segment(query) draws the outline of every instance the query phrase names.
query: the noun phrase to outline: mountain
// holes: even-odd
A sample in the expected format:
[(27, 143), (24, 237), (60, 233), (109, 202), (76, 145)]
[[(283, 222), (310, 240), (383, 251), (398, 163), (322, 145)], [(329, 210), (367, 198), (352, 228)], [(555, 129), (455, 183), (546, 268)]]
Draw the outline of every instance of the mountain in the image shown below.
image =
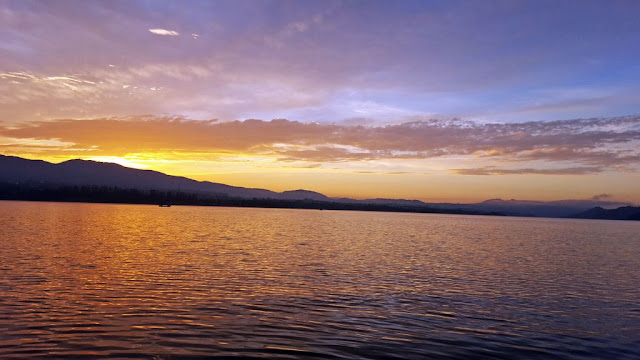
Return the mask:
[(595, 207), (586, 211), (579, 213), (570, 216), (574, 218), (591, 219), (623, 220), (640, 220), (640, 207), (625, 206), (614, 209), (605, 209), (601, 207)]
[(30, 160), (17, 157), (0, 155), (0, 182), (4, 183), (28, 185), (67, 186), (109, 186), (129, 189), (152, 190), (167, 190), (213, 194), (221, 196), (244, 198), (263, 198), (297, 200), (303, 200), (307, 198), (319, 198), (322, 194), (301, 190), (280, 193), (263, 189), (237, 187), (205, 181), (198, 181), (183, 177), (169, 175), (155, 171), (128, 168), (117, 164), (83, 160), (71, 160), (56, 164), (38, 160)]
[(444, 203), (427, 203), (419, 200), (401, 199), (386, 199), (380, 198), (359, 200), (347, 198), (332, 198), (320, 193), (302, 189), (280, 192), (256, 188), (246, 188), (205, 181), (198, 181), (184, 177), (168, 175), (157, 171), (128, 168), (117, 164), (83, 160), (71, 160), (56, 164), (38, 160), (31, 160), (18, 157), (0, 155), (0, 184), (8, 184), (25, 188), (34, 188), (70, 186), (104, 186), (125, 189), (169, 191), (198, 194), (209, 197), (245, 199), (267, 199), (283, 201), (311, 201), (356, 206), (366, 206), (380, 209), (392, 207), (409, 211), (421, 211), (429, 210), (443, 212), (468, 213), (496, 213), (515, 216), (568, 217), (596, 207), (607, 209), (633, 205), (628, 203), (587, 200), (567, 200), (547, 202), (520, 200), (510, 200), (494, 199), (472, 204)]
[(279, 193), (278, 197), (281, 199), (294, 200), (299, 200), (301, 199), (306, 200), (329, 201), (335, 201), (335, 199), (330, 198), (323, 194), (317, 192), (306, 190), (300, 189), (298, 190), (286, 191)]
[(553, 217), (568, 217), (574, 214), (599, 206), (608, 209), (623, 206), (629, 206), (633, 204), (622, 202), (614, 202), (590, 200), (562, 200), (546, 202), (526, 200), (514, 200), (491, 199), (478, 203), (463, 204), (457, 203), (427, 203), (417, 200), (391, 199), (371, 199), (369, 200), (361, 200), (369, 203), (380, 204), (401, 204), (408, 207), (416, 207), (427, 206), (439, 209), (456, 209), (464, 211), (472, 211), (488, 213), (499, 213), (514, 216)]
[(622, 202), (615, 202), (591, 200), (563, 200), (546, 202), (538, 201), (517, 200), (513, 199), (509, 200), (494, 199), (475, 204), (470, 204), (468, 208), (474, 209), (480, 211), (492, 211), (501, 212), (512, 215), (543, 217), (569, 217), (577, 213), (582, 212), (595, 207), (612, 208), (623, 206), (629, 206), (633, 204)]

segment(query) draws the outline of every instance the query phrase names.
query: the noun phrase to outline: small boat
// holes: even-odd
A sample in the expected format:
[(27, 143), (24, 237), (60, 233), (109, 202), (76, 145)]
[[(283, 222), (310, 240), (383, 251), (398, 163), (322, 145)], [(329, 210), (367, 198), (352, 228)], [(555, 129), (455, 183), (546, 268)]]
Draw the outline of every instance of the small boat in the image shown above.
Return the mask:
[(171, 204), (169, 203), (162, 203), (158, 205), (161, 207), (171, 207)]

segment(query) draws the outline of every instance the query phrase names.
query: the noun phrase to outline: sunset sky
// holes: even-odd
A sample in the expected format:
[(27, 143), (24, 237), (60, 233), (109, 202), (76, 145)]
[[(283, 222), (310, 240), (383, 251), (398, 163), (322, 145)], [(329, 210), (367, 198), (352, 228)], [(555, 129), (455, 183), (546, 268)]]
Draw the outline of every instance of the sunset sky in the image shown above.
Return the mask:
[(468, 1), (48, 1), (0, 0), (0, 154), (59, 162), (74, 158), (98, 160), (234, 185), (266, 188), (278, 191), (305, 188), (331, 196), (404, 198), (467, 202), (496, 198), (544, 200), (600, 198), (640, 203), (640, 0)]

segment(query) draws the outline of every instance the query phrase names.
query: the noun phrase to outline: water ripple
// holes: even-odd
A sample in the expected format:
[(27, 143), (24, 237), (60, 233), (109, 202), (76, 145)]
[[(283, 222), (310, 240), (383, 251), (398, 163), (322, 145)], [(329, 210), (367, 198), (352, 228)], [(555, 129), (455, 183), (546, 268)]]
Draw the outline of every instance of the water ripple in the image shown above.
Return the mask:
[(636, 283), (640, 275), (640, 223), (595, 221), (295, 210), (178, 207), (168, 209), (145, 206), (0, 202), (0, 218), (13, 220), (4, 226), (0, 244), (0, 359), (326, 359), (514, 359), (640, 359), (640, 291)]

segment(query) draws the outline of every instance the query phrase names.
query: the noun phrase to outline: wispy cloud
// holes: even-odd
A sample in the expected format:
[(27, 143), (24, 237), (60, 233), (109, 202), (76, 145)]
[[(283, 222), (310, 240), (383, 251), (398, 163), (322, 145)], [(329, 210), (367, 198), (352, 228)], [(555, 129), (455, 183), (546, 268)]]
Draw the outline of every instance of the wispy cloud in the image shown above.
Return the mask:
[[(17, 93), (12, 85), (0, 84), (0, 96), (20, 105), (0, 106), (0, 118), (21, 121), (59, 117), (112, 116), (141, 113), (167, 114), (182, 113), (231, 119), (287, 117), (307, 121), (321, 121), (333, 111), (332, 120), (363, 116), (379, 119), (396, 115), (399, 110), (413, 113), (515, 120), (582, 117), (597, 114), (633, 114), (638, 112), (638, 29), (633, 19), (640, 5), (628, 1), (620, 8), (602, 3), (591, 8), (568, 3), (550, 12), (548, 4), (535, 2), (507, 5), (499, 1), (489, 5), (448, 3), (436, 7), (428, 1), (400, 7), (387, 2), (376, 2), (363, 6), (357, 2), (331, 1), (306, 1), (295, 3), (252, 2), (250, 6), (242, 2), (192, 2), (187, 6), (172, 6), (162, 2), (135, 0), (96, 2), (0, 2), (0, 48), (3, 52), (0, 65), (4, 72), (46, 73), (50, 76), (94, 74), (106, 68), (119, 72), (153, 66), (176, 69), (194, 67), (210, 69), (212, 75), (195, 77), (154, 74), (153, 80), (162, 84), (146, 84), (136, 77), (120, 85), (174, 89), (164, 93), (160, 103), (140, 95), (131, 101), (129, 92), (97, 86), (91, 99), (101, 98), (99, 111), (83, 97), (64, 98), (62, 107), (57, 96), (47, 101)], [(560, 23), (571, 24), (563, 37), (554, 36)], [(307, 101), (290, 101), (302, 93)], [(166, 47), (171, 37), (181, 39)], [(589, 46), (570, 39), (582, 38)], [(234, 101), (217, 102), (222, 96)], [(163, 37), (150, 42), (150, 35)]]
[(601, 172), (603, 169), (600, 167), (580, 167), (558, 168), (549, 169), (523, 168), (508, 169), (502, 168), (498, 168), (491, 166), (486, 167), (459, 169), (453, 169), (453, 173), (460, 175), (478, 175), (482, 176), (491, 175), (578, 175), (593, 174)]
[(153, 29), (149, 29), (149, 32), (153, 33), (153, 34), (165, 36), (176, 36), (180, 35), (179, 32), (172, 30), (168, 30), (159, 28), (155, 28)]

